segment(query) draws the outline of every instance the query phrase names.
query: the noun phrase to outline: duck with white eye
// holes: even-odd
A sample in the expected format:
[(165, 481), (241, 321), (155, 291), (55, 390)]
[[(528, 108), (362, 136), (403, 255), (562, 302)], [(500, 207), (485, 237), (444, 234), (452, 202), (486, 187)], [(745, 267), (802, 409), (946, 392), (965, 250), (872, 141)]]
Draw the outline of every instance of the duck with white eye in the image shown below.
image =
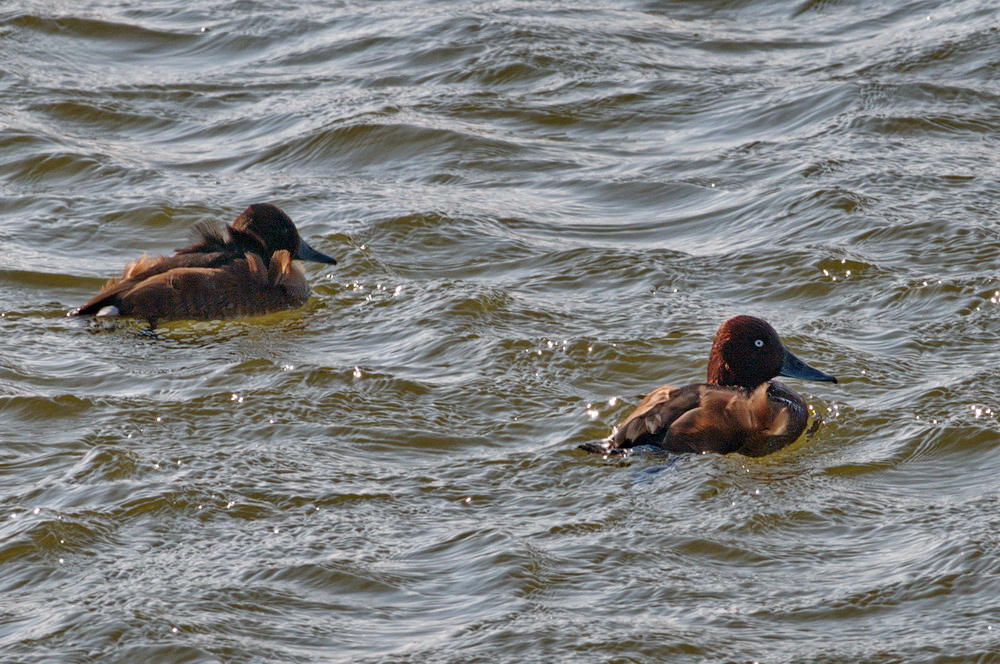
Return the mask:
[(808, 419), (808, 409), (802, 397), (773, 377), (782, 376), (814, 381), (836, 383), (838, 379), (806, 364), (785, 347), (775, 331), (765, 320), (749, 316), (737, 316), (724, 322), (717, 331), (710, 354), (706, 383), (678, 387), (664, 386), (652, 391), (603, 443), (591, 443), (580, 446), (584, 450), (605, 454), (624, 453), (630, 448), (650, 446), (671, 452), (739, 452), (748, 456), (766, 455), (795, 441), (804, 430)]

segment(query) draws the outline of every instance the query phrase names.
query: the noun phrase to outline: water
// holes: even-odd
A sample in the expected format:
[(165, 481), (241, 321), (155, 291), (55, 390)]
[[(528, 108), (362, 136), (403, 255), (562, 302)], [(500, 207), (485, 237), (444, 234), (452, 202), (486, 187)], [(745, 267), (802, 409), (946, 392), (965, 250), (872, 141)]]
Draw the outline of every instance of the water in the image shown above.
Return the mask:
[[(1000, 662), (999, 324), (1000, 194), (1000, 15), (989, 1), (864, 3), (843, 1), (579, 2), (317, 2), (283, 8), (248, 0), (66, 3), (51, 0), (0, 6), (0, 409), (5, 423), (0, 438), (0, 660), (12, 662)], [(575, 451), (576, 444), (601, 439), (652, 386), (699, 381), (716, 325), (738, 312), (766, 317), (798, 356), (841, 379), (840, 385), (789, 383), (806, 396), (821, 424), (815, 434), (768, 458), (701, 456), (607, 460)], [(65, 317), (135, 256), (180, 248), (197, 220), (229, 221), (255, 200), (281, 205), (313, 246), (340, 259), (338, 266), (305, 266), (315, 294), (304, 309), (253, 320), (106, 328)]]

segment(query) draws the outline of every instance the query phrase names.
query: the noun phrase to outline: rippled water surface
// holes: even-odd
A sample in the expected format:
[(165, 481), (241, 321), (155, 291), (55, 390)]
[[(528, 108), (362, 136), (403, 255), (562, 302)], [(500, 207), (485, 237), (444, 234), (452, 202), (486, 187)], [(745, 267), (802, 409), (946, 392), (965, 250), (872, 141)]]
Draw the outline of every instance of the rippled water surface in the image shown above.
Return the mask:
[[(579, 3), (548, 0), (265, 3), (250, 0), (44, 1), (0, 4), (0, 598), (0, 659), (6, 662), (1000, 662), (1000, 276), (1000, 10), (990, 0), (855, 2), (845, 0)], [(574, 449), (604, 436), (651, 387), (701, 380), (713, 331), (739, 312), (768, 318), (798, 356), (842, 379), (840, 385), (788, 382), (808, 399), (820, 427), (791, 448), (761, 459), (713, 455), (609, 460)], [(65, 317), (134, 257), (181, 247), (199, 220), (226, 222), (257, 200), (281, 205), (313, 246), (340, 259), (339, 266), (306, 265), (314, 296), (301, 310), (241, 321), (104, 326)]]

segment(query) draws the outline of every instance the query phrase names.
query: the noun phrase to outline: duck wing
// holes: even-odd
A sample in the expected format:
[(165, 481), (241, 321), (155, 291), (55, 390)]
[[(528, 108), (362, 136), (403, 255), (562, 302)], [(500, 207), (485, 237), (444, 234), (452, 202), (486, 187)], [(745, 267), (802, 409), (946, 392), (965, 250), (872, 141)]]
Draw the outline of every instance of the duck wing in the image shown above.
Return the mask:
[(699, 386), (699, 402), (697, 407), (686, 412), (669, 427), (663, 447), (675, 452), (714, 452), (725, 454), (738, 451), (749, 456), (758, 456), (769, 453), (791, 441), (786, 439), (789, 419), (788, 408), (770, 398), (769, 392), (770, 384), (765, 382), (750, 393), (738, 388), (731, 388), (709, 385)]
[(625, 449), (642, 445), (662, 446), (672, 424), (688, 412), (698, 407), (700, 396), (698, 384), (683, 387), (663, 386), (650, 392), (618, 427), (611, 439), (611, 447)]
[(753, 456), (773, 451), (775, 438), (785, 435), (788, 419), (787, 409), (768, 397), (769, 383), (764, 383), (751, 394), (741, 388), (702, 384), (679, 387), (664, 386), (652, 391), (619, 426), (607, 443), (580, 446), (588, 451), (605, 453), (640, 446), (653, 446), (675, 453), (706, 452), (727, 453), (737, 451)]
[(212, 268), (221, 266), (233, 257), (220, 252), (206, 253), (179, 254), (171, 257), (144, 255), (126, 266), (121, 277), (109, 280), (102, 288), (100, 292), (80, 307), (70, 313), (74, 316), (97, 315), (104, 307), (113, 306), (120, 310), (120, 297), (145, 281), (156, 276), (173, 270), (185, 268)]
[(589, 443), (578, 446), (585, 451), (605, 454), (618, 450), (623, 450), (642, 445), (663, 446), (663, 442), (671, 424), (688, 411), (697, 407), (699, 402), (698, 384), (678, 388), (668, 385), (657, 388), (650, 392), (613, 432), (609, 440), (599, 443)]
[(95, 304), (86, 306), (115, 306), (119, 315), (146, 319), (153, 325), (160, 320), (211, 320), (256, 315), (301, 306), (308, 299), (309, 289), (303, 274), (295, 265), (289, 251), (282, 250), (274, 253), (268, 266), (257, 254), (248, 253), (242, 258), (226, 261), (221, 265), (213, 265), (210, 260), (201, 265), (186, 261), (167, 270), (142, 272), (136, 277), (115, 285), (114, 291)]

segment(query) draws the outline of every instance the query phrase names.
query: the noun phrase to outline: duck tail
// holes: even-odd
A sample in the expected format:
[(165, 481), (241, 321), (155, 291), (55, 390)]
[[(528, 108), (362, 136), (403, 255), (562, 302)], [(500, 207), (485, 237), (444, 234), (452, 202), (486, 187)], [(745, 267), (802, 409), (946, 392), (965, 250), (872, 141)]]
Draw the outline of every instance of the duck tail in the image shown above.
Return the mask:
[(121, 277), (109, 279), (96, 296), (80, 307), (70, 312), (69, 316), (86, 316), (111, 317), (120, 315), (120, 303), (119, 296), (128, 286), (123, 283), (140, 275), (158, 263), (162, 258), (143, 254), (140, 258), (128, 264), (125, 268)]
[(628, 449), (612, 447), (610, 441), (607, 440), (599, 442), (592, 442), (579, 445), (576, 448), (594, 454), (599, 454), (605, 457), (618, 456), (624, 456), (630, 453)]
[(69, 312), (68, 315), (76, 317), (95, 316), (102, 317), (106, 316), (111, 317), (118, 316), (120, 313), (119, 308), (115, 305), (116, 295), (115, 293), (104, 296), (100, 295), (76, 309)]

